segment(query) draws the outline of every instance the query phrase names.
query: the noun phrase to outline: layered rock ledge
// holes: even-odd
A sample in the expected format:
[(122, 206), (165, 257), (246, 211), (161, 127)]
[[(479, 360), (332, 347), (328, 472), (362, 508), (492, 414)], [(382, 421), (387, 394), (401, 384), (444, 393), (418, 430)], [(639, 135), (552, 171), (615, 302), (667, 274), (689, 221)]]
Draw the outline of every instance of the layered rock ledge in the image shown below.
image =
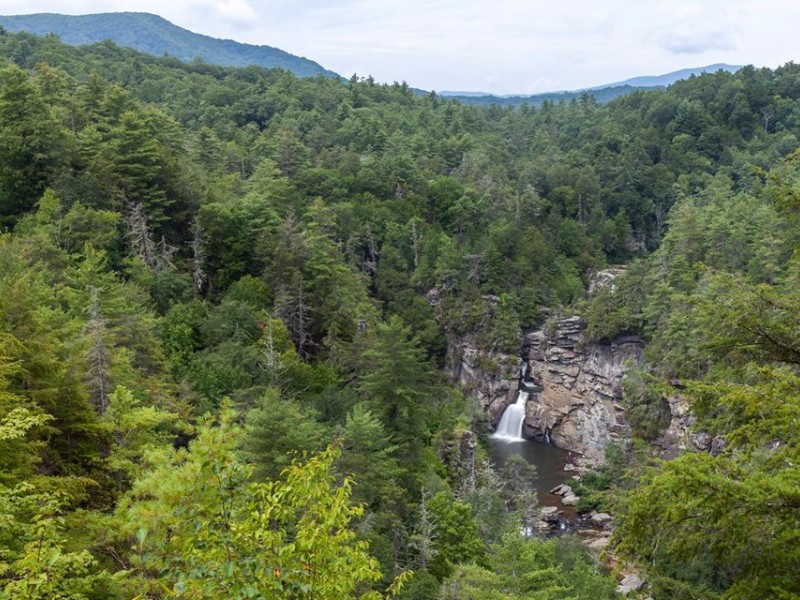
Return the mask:
[(449, 342), (447, 362), (450, 379), (456, 384), (469, 396), (475, 399), (482, 410), (486, 412), (491, 423), (496, 426), (506, 407), (514, 402), (520, 389), (520, 376), (523, 365), (522, 357), (518, 355), (485, 351), (472, 336), (465, 336)]
[(524, 433), (531, 438), (552, 443), (559, 447), (581, 454), (589, 465), (602, 462), (605, 445), (610, 441), (625, 439), (629, 433), (622, 403), (622, 381), (627, 364), (641, 362), (645, 342), (634, 336), (622, 336), (606, 341), (597, 342), (587, 340), (583, 334), (585, 324), (580, 317), (557, 318), (550, 318), (543, 328), (526, 334), (528, 374), (534, 385), (542, 391), (532, 396), (527, 405)]
[(602, 462), (605, 445), (610, 441), (623, 440), (629, 433), (622, 403), (622, 381), (627, 365), (641, 362), (645, 342), (634, 336), (622, 336), (606, 341), (590, 341), (584, 335), (585, 324), (579, 316), (562, 318), (550, 318), (542, 328), (529, 332), (523, 340), (521, 356), (510, 354), (485, 352), (469, 335), (450, 342), (448, 363), (451, 380), (469, 395), (475, 399), (492, 424), (496, 425), (506, 407), (514, 402), (521, 388), (531, 393), (527, 406), (523, 432), (526, 437), (550, 443), (581, 455), (584, 467)]

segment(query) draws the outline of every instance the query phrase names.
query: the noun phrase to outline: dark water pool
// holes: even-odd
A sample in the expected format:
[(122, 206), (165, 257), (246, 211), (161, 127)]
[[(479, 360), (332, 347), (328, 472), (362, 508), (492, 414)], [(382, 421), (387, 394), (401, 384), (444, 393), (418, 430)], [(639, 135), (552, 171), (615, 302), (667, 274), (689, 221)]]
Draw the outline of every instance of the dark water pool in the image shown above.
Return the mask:
[(535, 466), (537, 472), (536, 485), (540, 505), (549, 506), (561, 506), (559, 497), (549, 493), (551, 489), (569, 480), (574, 473), (564, 472), (564, 467), (569, 461), (569, 452), (550, 445), (527, 440), (519, 441), (508, 441), (494, 438), (490, 438), (491, 450), (491, 457), (498, 469), (502, 467), (508, 457), (514, 455), (522, 456), (526, 461)]

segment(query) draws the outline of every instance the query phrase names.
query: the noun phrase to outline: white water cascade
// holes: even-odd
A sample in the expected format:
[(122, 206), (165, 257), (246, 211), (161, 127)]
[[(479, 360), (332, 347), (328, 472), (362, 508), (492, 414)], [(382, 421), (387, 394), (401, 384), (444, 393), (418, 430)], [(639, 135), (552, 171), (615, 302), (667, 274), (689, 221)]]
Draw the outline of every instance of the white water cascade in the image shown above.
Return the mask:
[(521, 390), (515, 403), (507, 407), (503, 414), (495, 432), (492, 436), (494, 438), (509, 441), (524, 441), (522, 434), (523, 423), (525, 416), (525, 407), (530, 393)]

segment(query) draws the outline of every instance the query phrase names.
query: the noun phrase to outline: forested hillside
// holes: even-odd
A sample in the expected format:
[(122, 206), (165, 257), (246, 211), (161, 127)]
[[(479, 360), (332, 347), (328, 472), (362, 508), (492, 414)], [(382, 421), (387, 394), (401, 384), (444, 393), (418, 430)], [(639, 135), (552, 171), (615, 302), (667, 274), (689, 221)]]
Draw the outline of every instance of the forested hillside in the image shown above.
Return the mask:
[(713, 438), (707, 452), (687, 452), (669, 462), (655, 465), (639, 456), (635, 489), (622, 489), (633, 483), (629, 476), (620, 478), (614, 497), (620, 525), (616, 533), (622, 551), (647, 560), (656, 597), (732, 598), (796, 598), (800, 592), (800, 461), (800, 441), (797, 424), (800, 416), (799, 341), (800, 281), (798, 277), (800, 153), (796, 151), (769, 172), (757, 171), (765, 185), (737, 190), (729, 178), (719, 174), (704, 191), (678, 200), (671, 210), (668, 230), (659, 249), (647, 260), (634, 263), (612, 290), (607, 289), (589, 305), (590, 330), (597, 338), (635, 331), (649, 340), (646, 366), (627, 396), (628, 416), (635, 432), (645, 439), (652, 439), (670, 422), (665, 398), (680, 393), (690, 400), (695, 430)]
[[(535, 509), (532, 490), (493, 471), (479, 442), (474, 462), (463, 450), (487, 432), (486, 417), (442, 376), (446, 344), (455, 334), (473, 333), (487, 349), (516, 350), (523, 330), (541, 322), (545, 309), (582, 309), (596, 338), (634, 330), (649, 338), (651, 392), (633, 395), (645, 438), (658, 415), (661, 385), (678, 383), (694, 399), (696, 415), (727, 444), (717, 454), (691, 453), (665, 464), (652, 464), (645, 450), (628, 452), (630, 471), (615, 470), (604, 494), (617, 503), (620, 552), (653, 568), (654, 598), (793, 598), (800, 556), (797, 355), (797, 150), (800, 131), (800, 67), (706, 75), (600, 106), (590, 98), (538, 108), (479, 108), (371, 80), (299, 79), (284, 71), (186, 64), (104, 44), (75, 48), (49, 37), (5, 33), (0, 45), (0, 337), (0, 598), (453, 598), (614, 598), (615, 583), (578, 542), (520, 536)], [(619, 284), (587, 303), (583, 293), (592, 271), (622, 261), (633, 263)]]
[(254, 65), (266, 68), (281, 68), (303, 77), (322, 75), (338, 78), (337, 74), (324, 68), (316, 62), (270, 46), (246, 44), (230, 40), (213, 38), (184, 29), (155, 14), (135, 12), (68, 15), (48, 13), (0, 16), (0, 25), (12, 33), (26, 32), (41, 36), (54, 34), (69, 45), (84, 45), (107, 41), (159, 57), (167, 55), (185, 62), (202, 61), (218, 65), (238, 67)]

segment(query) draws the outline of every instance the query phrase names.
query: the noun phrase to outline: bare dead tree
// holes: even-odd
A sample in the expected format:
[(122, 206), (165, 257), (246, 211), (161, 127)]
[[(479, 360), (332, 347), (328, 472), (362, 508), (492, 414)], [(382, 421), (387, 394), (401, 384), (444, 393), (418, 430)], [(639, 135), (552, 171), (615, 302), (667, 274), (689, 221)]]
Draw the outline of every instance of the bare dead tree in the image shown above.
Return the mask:
[(273, 315), (267, 314), (262, 338), (260, 341), (260, 364), (262, 369), (266, 374), (270, 386), (280, 388), (282, 383), (282, 375), (284, 368), (281, 359), (280, 354), (276, 348), (274, 332), (274, 319)]
[(417, 566), (421, 569), (426, 569), (429, 564), (437, 554), (435, 544), (437, 537), (436, 526), (431, 517), (428, 507), (428, 503), (430, 499), (430, 494), (427, 489), (423, 489), (420, 503), (417, 510), (418, 514), (418, 520), (413, 534), (410, 539), (411, 546), (416, 550), (417, 556)]
[(775, 110), (773, 106), (769, 106), (762, 108), (761, 112), (763, 121), (764, 129), (765, 134), (769, 132), (769, 126), (771, 122), (775, 115)]
[(417, 269), (419, 265), (421, 250), (421, 236), (418, 231), (417, 226), (417, 221), (415, 218), (412, 222), (411, 229), (412, 247), (414, 255), (414, 268)]
[(467, 263), (467, 279), (472, 282), (478, 284), (481, 279), (483, 271), (483, 254), (470, 254), (463, 257)]
[(108, 391), (109, 387), (108, 372), (111, 360), (110, 351), (106, 342), (107, 329), (105, 320), (100, 313), (98, 293), (98, 289), (94, 286), (87, 286), (91, 294), (90, 304), (87, 310), (89, 317), (85, 330), (88, 335), (90, 343), (86, 356), (87, 366), (87, 385), (89, 389), (91, 399), (101, 416), (105, 413), (108, 407)]
[(124, 221), (126, 226), (126, 236), (132, 255), (139, 258), (152, 272), (157, 273), (174, 269), (173, 258), (177, 250), (174, 246), (170, 245), (162, 235), (159, 242), (154, 242), (150, 229), (147, 217), (140, 203), (133, 203)]
[(514, 218), (514, 222), (515, 226), (519, 226), (521, 220), (522, 204), (522, 198), (520, 193), (516, 191), (513, 195), (510, 200), (510, 202), (513, 208)]
[(153, 240), (150, 232), (147, 217), (144, 212), (140, 203), (132, 203), (130, 209), (124, 220), (126, 227), (126, 232), (125, 236), (128, 242), (132, 255), (139, 258), (149, 269), (155, 270), (157, 250), (156, 244)]
[(296, 337), (298, 349), (298, 353), (302, 356), (307, 356), (305, 349), (311, 342), (311, 337), (308, 331), (308, 327), (310, 320), (308, 313), (308, 308), (305, 302), (304, 295), (304, 286), (300, 282), (295, 300), (295, 307), (292, 324)]
[(169, 270), (174, 270), (175, 266), (173, 260), (174, 256), (177, 252), (177, 248), (169, 244), (162, 234), (161, 238), (156, 247), (157, 252), (155, 270), (159, 272)]
[(196, 295), (201, 296), (206, 280), (206, 275), (203, 269), (204, 248), (203, 244), (204, 238), (204, 233), (199, 218), (195, 217), (192, 222), (191, 228), (192, 234), (191, 246), (193, 259), (193, 279)]
[(310, 318), (304, 296), (303, 282), (299, 281), (294, 295), (285, 288), (279, 290), (276, 300), (276, 312), (286, 325), (297, 349), (299, 355), (304, 358), (308, 356), (307, 348), (313, 345), (309, 329)]

